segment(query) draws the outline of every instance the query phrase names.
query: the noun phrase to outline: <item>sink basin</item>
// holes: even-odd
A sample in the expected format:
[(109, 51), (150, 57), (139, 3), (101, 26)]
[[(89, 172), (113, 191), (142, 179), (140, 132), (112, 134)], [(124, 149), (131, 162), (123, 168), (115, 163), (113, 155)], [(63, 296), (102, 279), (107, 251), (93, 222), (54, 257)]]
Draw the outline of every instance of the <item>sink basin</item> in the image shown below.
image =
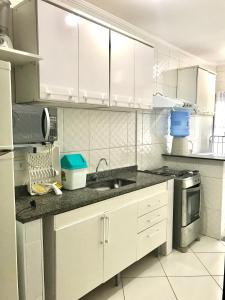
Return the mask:
[(105, 191), (115, 189), (117, 189), (124, 186), (135, 183), (135, 181), (124, 179), (115, 178), (115, 179), (108, 180), (97, 182), (92, 183), (87, 186), (89, 188), (94, 189), (98, 191)]

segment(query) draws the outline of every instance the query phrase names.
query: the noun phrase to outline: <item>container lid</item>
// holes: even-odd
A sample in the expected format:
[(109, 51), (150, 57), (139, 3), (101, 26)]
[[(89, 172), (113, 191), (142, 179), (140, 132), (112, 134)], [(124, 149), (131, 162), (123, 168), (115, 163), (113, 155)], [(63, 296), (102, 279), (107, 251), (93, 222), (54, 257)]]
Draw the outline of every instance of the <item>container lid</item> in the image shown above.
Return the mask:
[(63, 169), (74, 170), (87, 168), (87, 162), (84, 157), (80, 154), (67, 154), (69, 155), (64, 155), (62, 159), (61, 160), (61, 166)]

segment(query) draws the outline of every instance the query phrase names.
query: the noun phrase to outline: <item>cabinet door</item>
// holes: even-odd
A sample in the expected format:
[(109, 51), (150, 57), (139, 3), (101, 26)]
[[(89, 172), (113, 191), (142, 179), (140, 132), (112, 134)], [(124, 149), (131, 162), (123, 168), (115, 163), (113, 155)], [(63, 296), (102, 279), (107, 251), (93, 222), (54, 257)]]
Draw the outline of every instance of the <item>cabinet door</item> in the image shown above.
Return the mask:
[(62, 228), (57, 229), (55, 233), (56, 243), (55, 247), (56, 251), (56, 300), (73, 300), (79, 298), (96, 287), (103, 282), (103, 222), (100, 214)]
[(111, 212), (107, 213), (105, 217), (105, 235), (104, 258), (104, 281), (105, 281), (117, 274), (130, 265), (136, 261), (137, 237), (137, 204), (133, 204), (121, 208)]
[(215, 91), (216, 79), (216, 75), (207, 71), (203, 69), (199, 68), (198, 71), (198, 79), (197, 100), (197, 105), (200, 112), (208, 114), (212, 114), (214, 113), (215, 101)]
[(116, 32), (111, 31), (111, 89), (110, 104), (111, 106), (130, 107), (134, 107), (134, 40)]
[(109, 105), (109, 29), (94, 23), (85, 19), (80, 19), (79, 22), (79, 102), (85, 102), (95, 104)]
[(77, 18), (75, 15), (71, 14), (66, 11), (47, 3), (43, 1), (38, 1), (38, 27), (39, 49), (39, 53), (43, 58), (39, 65), (40, 79), (40, 98), (46, 100), (54, 100), (75, 102), (78, 97), (78, 37)]
[(135, 45), (135, 107), (140, 108), (146, 109), (150, 109), (152, 107), (153, 95), (153, 73), (154, 53), (154, 49), (151, 47), (136, 41), (134, 41)]
[(197, 98), (197, 67), (192, 67), (190, 68), (178, 69), (178, 74), (177, 93), (177, 98), (189, 101), (193, 104), (196, 104)]

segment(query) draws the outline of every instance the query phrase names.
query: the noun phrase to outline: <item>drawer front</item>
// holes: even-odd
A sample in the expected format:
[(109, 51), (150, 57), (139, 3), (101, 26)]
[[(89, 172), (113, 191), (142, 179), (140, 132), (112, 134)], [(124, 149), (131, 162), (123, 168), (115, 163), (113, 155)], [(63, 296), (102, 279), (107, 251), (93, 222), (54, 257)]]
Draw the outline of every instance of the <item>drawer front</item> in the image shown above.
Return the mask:
[(164, 191), (151, 196), (140, 202), (138, 210), (138, 215), (139, 217), (144, 215), (154, 210), (166, 205), (168, 202), (168, 191)]
[(138, 241), (137, 258), (139, 259), (143, 257), (153, 250), (155, 249), (165, 242), (166, 242), (166, 236), (167, 220), (165, 220), (161, 222), (144, 231), (139, 234), (138, 235)]
[(164, 206), (147, 214), (143, 216), (138, 219), (138, 232), (141, 232), (154, 225), (167, 218), (167, 206)]

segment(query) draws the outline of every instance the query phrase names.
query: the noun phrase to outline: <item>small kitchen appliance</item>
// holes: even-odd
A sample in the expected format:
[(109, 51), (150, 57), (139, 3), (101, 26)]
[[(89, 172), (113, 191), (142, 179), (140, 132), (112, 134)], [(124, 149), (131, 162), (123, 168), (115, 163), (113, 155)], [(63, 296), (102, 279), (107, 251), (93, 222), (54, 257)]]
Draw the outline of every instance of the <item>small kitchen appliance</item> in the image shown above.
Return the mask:
[(13, 140), (15, 146), (20, 145), (25, 145), (41, 143), (45, 144), (46, 143), (53, 143), (57, 138), (57, 108), (43, 108), (38, 106), (30, 105), (21, 105), (15, 104), (17, 105), (13, 105)]
[(201, 181), (199, 171), (181, 170), (171, 169), (166, 166), (155, 170), (146, 170), (145, 172), (158, 175), (166, 176), (170, 176), (174, 177), (174, 196), (173, 219), (173, 247), (183, 252), (186, 252), (188, 248), (187, 247), (195, 240), (199, 240), (200, 236), (200, 213), (201, 191)]
[(171, 128), (170, 133), (172, 137), (173, 135), (172, 150), (172, 154), (177, 155), (187, 155), (189, 152), (189, 142), (188, 138), (189, 134), (189, 126), (190, 112), (186, 110), (180, 109), (178, 109), (171, 112)]
[(1, 0), (0, 3), (0, 47), (6, 47), (11, 48), (13, 47), (12, 44), (11, 40), (9, 36), (9, 22), (10, 10), (10, 6), (11, 4), (9, 0)]

